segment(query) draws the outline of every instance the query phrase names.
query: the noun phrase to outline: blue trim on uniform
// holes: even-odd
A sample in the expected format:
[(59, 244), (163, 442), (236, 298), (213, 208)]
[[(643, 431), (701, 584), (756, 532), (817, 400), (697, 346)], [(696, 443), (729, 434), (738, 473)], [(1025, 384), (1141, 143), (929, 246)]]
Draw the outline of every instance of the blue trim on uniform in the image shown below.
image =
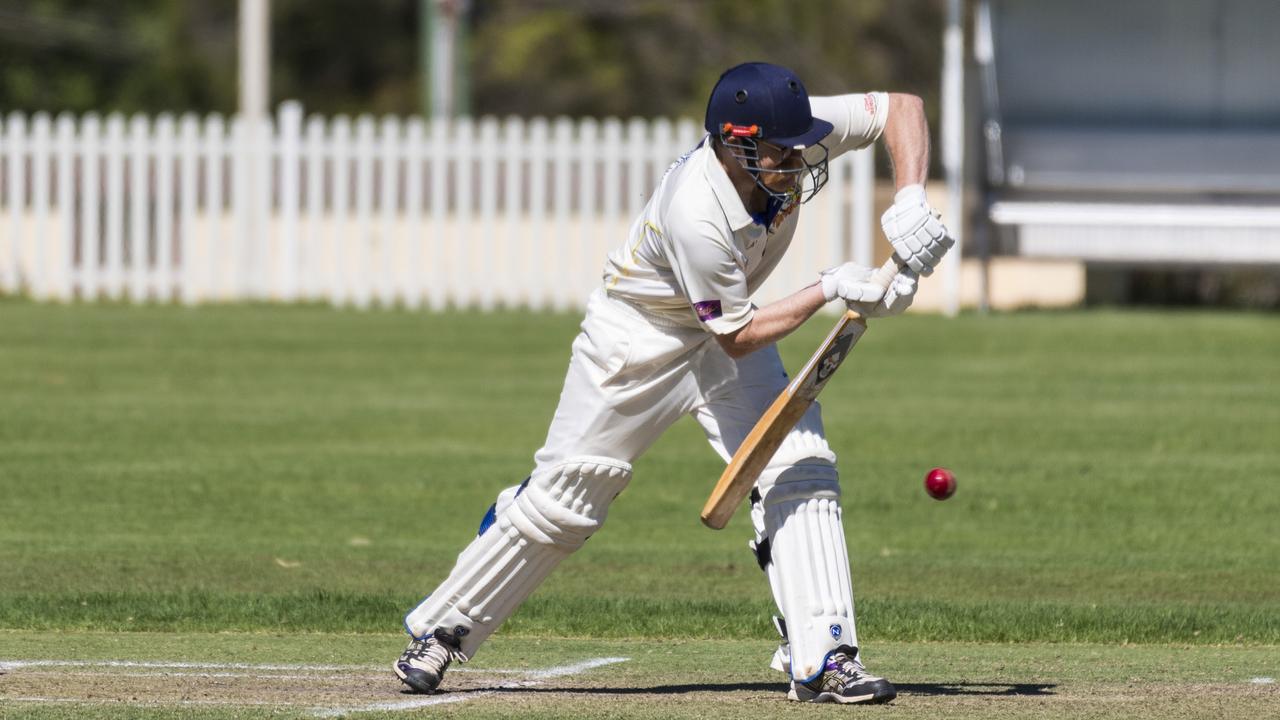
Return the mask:
[(484, 533), (489, 527), (493, 525), (496, 520), (496, 503), (493, 503), (482, 518), (477, 533), (477, 537), (484, 534)]
[[(485, 531), (496, 522), (496, 502), (490, 506), (482, 518), (477, 533), (477, 537), (484, 534)], [(527, 486), (531, 480), (531, 476), (520, 483), (516, 492), (515, 497), (519, 496)]]
[[(477, 533), (477, 537), (483, 534), (496, 520), (496, 501), (486, 513), (482, 519), (479, 529)], [(421, 640), (422, 638), (414, 634), (408, 625), (407, 617), (418, 607), (429, 599), (431, 595), (427, 595), (406, 614), (402, 622), (407, 633), (416, 640)], [(520, 495), (530, 482), (532, 476), (530, 476), (520, 483), (516, 493), (516, 498)]]
[(774, 197), (770, 197), (767, 203), (765, 212), (751, 215), (754, 222), (767, 228), (770, 228), (777, 215), (781, 210), (784, 204), (782, 199)]
[(832, 654), (840, 650), (838, 648), (830, 651), (825, 655), (819, 666), (819, 670), (814, 674), (808, 678), (800, 679), (795, 678), (794, 673), (794, 669), (796, 666), (793, 656), (791, 664), (793, 680), (802, 684), (811, 682), (826, 671), (826, 664)]

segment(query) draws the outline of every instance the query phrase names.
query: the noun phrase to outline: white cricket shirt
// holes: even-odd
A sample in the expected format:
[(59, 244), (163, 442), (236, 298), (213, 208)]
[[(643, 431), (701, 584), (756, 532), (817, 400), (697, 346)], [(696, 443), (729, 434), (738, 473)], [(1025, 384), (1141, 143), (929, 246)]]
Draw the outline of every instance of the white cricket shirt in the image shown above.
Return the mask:
[[(755, 310), (749, 298), (769, 276), (791, 243), (799, 216), (797, 201), (781, 208), (768, 229), (749, 214), (706, 138), (671, 166), (630, 230), (628, 240), (609, 254), (604, 267), (605, 292), (659, 318), (686, 327), (706, 329), (717, 334), (728, 334), (748, 324)], [(833, 159), (847, 151), (863, 148), (880, 138), (888, 113), (888, 96), (884, 92), (810, 98), (813, 115), (833, 124), (833, 132), (822, 141)], [(811, 162), (821, 156), (819, 148), (804, 151)]]

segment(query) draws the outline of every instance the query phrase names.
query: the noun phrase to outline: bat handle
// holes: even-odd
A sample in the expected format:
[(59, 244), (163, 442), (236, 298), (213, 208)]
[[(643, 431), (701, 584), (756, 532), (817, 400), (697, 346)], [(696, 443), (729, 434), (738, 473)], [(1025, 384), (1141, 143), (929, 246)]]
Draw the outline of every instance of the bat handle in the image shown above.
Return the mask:
[(887, 290), (892, 282), (894, 277), (898, 273), (905, 267), (905, 263), (894, 252), (885, 263), (874, 271), (869, 281), (874, 283), (883, 289)]

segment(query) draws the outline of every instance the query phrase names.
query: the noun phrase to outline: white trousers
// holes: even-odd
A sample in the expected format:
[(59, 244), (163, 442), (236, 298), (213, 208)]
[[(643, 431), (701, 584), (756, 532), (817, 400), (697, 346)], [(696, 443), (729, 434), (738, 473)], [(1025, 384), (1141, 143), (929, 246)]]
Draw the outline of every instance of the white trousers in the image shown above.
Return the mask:
[[(735, 360), (727, 355), (712, 336), (700, 329), (674, 326), (598, 290), (589, 299), (586, 316), (576, 337), (564, 386), (544, 445), (535, 455), (534, 478), (552, 476), (581, 457), (610, 458), (628, 466), (681, 417), (691, 414), (703, 429), (713, 449), (727, 462), (763, 413), (789, 381), (775, 345)], [(775, 557), (767, 572), (773, 594), (792, 631), (792, 650), (809, 658), (798, 678), (811, 675), (826, 653), (838, 645), (857, 645), (833, 457), (826, 445), (817, 402), (798, 423), (756, 488), (765, 500), (752, 509), (757, 543), (779, 547), (786, 557)], [(476, 632), (464, 613), (452, 612), (450, 597), (465, 597), (468, 582), (460, 570), (469, 548), (446, 583), (407, 618), (406, 624), (415, 636), (430, 632), (433, 624), (461, 622), (460, 630), (472, 633), (463, 647), (469, 657), (487, 633)], [(514, 487), (502, 492), (496, 507), (499, 519), (520, 491)], [(492, 616), (490, 627), (494, 627), (506, 618)]]
[[(789, 380), (774, 345), (735, 361), (726, 354), (711, 335), (699, 329), (665, 324), (598, 290), (591, 296), (581, 330), (573, 343), (571, 360), (561, 395), (543, 447), (534, 455), (538, 469), (581, 455), (606, 456), (632, 463), (682, 416), (692, 415), (702, 427), (712, 447), (726, 462)], [(799, 424), (821, 435), (820, 411), (816, 403)]]

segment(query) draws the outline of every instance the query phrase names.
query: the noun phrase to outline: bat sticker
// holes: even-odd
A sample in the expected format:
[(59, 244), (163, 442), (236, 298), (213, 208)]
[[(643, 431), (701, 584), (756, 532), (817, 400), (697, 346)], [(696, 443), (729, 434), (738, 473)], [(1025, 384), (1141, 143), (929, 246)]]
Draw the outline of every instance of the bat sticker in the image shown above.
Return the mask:
[(839, 366), (852, 346), (855, 336), (851, 333), (844, 336), (837, 340), (833, 347), (819, 361), (816, 372), (815, 385), (822, 385), (828, 378)]

